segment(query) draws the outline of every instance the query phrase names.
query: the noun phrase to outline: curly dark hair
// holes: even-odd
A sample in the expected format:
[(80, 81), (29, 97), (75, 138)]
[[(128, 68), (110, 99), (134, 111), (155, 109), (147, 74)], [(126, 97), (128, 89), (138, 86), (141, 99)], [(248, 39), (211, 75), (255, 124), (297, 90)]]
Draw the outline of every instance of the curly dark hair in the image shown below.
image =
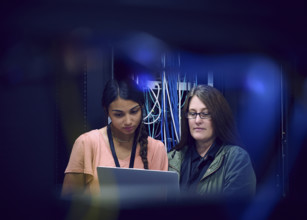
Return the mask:
[[(119, 97), (126, 100), (131, 100), (138, 103), (143, 110), (143, 108), (145, 101), (143, 92), (135, 82), (135, 81), (129, 78), (124, 78), (120, 79), (113, 79), (109, 80), (105, 86), (102, 97), (101, 102), (103, 108), (108, 115), (108, 108), (111, 103)], [(140, 143), (141, 148), (140, 151), (140, 155), (145, 169), (148, 169), (148, 161), (147, 157), (148, 145), (148, 133), (145, 126), (143, 122), (141, 122), (136, 130), (136, 134), (137, 142)]]

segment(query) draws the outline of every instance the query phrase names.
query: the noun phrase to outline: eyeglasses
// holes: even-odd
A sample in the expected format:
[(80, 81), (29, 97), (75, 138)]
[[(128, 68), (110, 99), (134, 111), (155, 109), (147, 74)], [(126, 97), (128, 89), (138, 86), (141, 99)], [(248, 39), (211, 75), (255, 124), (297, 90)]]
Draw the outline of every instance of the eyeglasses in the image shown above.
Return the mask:
[(200, 118), (203, 119), (207, 119), (211, 117), (212, 116), (208, 113), (200, 112), (201, 113), (191, 112), (187, 112), (185, 115), (186, 118), (191, 119), (196, 119), (196, 118), (198, 114)]

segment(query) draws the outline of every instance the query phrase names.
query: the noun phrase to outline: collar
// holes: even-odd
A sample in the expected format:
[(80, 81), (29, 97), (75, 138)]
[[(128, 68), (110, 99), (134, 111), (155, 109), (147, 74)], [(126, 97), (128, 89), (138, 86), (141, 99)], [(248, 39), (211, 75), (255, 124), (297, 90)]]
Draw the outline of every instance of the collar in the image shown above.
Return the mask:
[(213, 143), (204, 157), (201, 157), (198, 152), (197, 153), (196, 147), (195, 145), (190, 148), (191, 157), (191, 161), (194, 161), (199, 160), (204, 158), (207, 159), (213, 159), (220, 148), (220, 144), (219, 146), (215, 141)]

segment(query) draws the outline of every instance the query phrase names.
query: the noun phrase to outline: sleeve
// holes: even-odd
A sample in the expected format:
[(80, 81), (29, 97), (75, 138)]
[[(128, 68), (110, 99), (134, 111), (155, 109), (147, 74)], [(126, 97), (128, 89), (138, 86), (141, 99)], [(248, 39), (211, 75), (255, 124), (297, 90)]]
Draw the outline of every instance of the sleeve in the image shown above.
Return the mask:
[(227, 159), (225, 172), (224, 193), (227, 196), (233, 196), (245, 198), (249, 198), (255, 195), (256, 187), (256, 178), (250, 158), (247, 152), (241, 148), (237, 147), (233, 149), (231, 149)]
[(150, 166), (149, 164), (150, 169), (154, 170), (158, 170), (167, 171), (168, 169), (168, 158), (166, 150), (164, 144), (160, 141), (156, 140), (152, 143), (153, 145), (154, 146), (150, 146), (154, 148), (154, 153), (151, 162)]
[(65, 173), (81, 173), (88, 174), (92, 176), (93, 176), (94, 173), (93, 168), (93, 144), (91, 140), (87, 134), (83, 134), (77, 138), (73, 146), (69, 161), (67, 167), (65, 171)]

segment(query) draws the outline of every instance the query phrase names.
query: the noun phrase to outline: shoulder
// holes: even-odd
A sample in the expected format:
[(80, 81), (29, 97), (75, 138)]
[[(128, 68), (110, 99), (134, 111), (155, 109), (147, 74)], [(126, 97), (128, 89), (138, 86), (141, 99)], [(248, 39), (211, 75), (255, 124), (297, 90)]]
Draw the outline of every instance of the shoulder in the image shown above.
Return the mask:
[(87, 148), (90, 146), (95, 146), (99, 143), (101, 138), (102, 138), (99, 130), (96, 129), (82, 134), (75, 140), (74, 146), (80, 148), (80, 147), (82, 148), (86, 147)]
[(233, 160), (237, 160), (235, 161), (241, 160), (250, 161), (250, 158), (248, 152), (246, 150), (239, 146), (233, 145), (223, 145), (220, 150), (219, 149), (218, 155), (225, 155), (226, 157), (227, 158)]
[(239, 146), (233, 145), (222, 145), (221, 147), (221, 151), (226, 153), (229, 154), (248, 154), (246, 150)]
[(169, 170), (176, 171), (176, 172), (180, 172), (182, 162), (185, 156), (186, 152), (188, 148), (188, 146), (186, 146), (179, 150), (174, 149), (172, 150), (168, 153)]
[(183, 147), (183, 148), (179, 150), (173, 149), (169, 152), (168, 153), (168, 158), (169, 160), (176, 159), (182, 159), (184, 156), (188, 148), (188, 146), (187, 146)]
[(99, 138), (99, 130), (95, 129), (96, 130), (92, 130), (82, 134), (75, 140), (77, 141), (87, 141), (97, 138)]
[(160, 148), (162, 147), (165, 148), (164, 145), (165, 144), (161, 141), (153, 138), (149, 136), (148, 135), (147, 141), (148, 139), (148, 147), (150, 148), (154, 147), (153, 148), (157, 147)]
[(148, 140), (148, 154), (151, 155), (151, 154), (154, 155), (159, 154), (161, 153), (166, 155), (167, 152), (164, 144), (162, 141), (155, 139), (149, 136), (147, 140)]

